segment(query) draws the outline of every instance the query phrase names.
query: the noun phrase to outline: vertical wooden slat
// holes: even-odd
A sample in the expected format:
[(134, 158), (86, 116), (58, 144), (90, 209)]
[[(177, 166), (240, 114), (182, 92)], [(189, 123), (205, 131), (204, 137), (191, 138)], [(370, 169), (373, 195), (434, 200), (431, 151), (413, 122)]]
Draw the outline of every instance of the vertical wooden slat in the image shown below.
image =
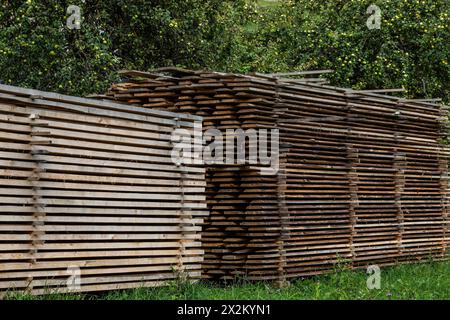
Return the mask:
[(278, 280), (277, 280), (279, 287), (286, 287), (289, 283), (287, 280), (286, 275), (288, 271), (286, 270), (287, 264), (287, 260), (285, 244), (286, 241), (289, 240), (289, 215), (288, 208), (286, 204), (286, 196), (285, 194), (287, 187), (286, 160), (282, 157), (279, 162), (279, 170), (277, 174), (278, 182), (277, 181), (278, 187), (278, 208), (280, 224), (280, 231), (279, 238), (277, 242), (277, 248), (279, 257), (278, 270)]
[(355, 210), (358, 208), (358, 174), (356, 169), (356, 165), (358, 162), (358, 152), (351, 143), (346, 144), (347, 152), (347, 168), (348, 172), (349, 194), (349, 226), (350, 224), (349, 245), (350, 253), (351, 255), (350, 264), (353, 265), (353, 262), (356, 257), (356, 253), (354, 243), (354, 239), (356, 235), (356, 225), (358, 223)]
[[(39, 251), (38, 247), (40, 247), (46, 242), (42, 239), (45, 234), (45, 228), (44, 230), (46, 216), (45, 205), (41, 195), (41, 188), (39, 183), (41, 178), (41, 173), (45, 171), (42, 165), (44, 161), (41, 156), (45, 153), (41, 146), (48, 144), (49, 140), (46, 140), (46, 134), (41, 130), (46, 125), (40, 121), (39, 113), (33, 113), (29, 115), (31, 131), (30, 132), (30, 151), (34, 166), (30, 177), (29, 178), (32, 188), (33, 212), (32, 221), (33, 230), (31, 234), (32, 244), (32, 248), (30, 252), (31, 256), (31, 269), (34, 269), (34, 267), (38, 261), (37, 255)], [(33, 288), (33, 276), (29, 276), (27, 280), (28, 282), (26, 289), (32, 292)]]
[[(405, 186), (405, 176), (404, 169), (406, 166), (405, 154), (397, 151), (394, 147), (393, 166), (394, 170), (395, 192), (395, 206), (397, 213), (397, 217), (398, 231), (397, 238), (398, 252), (400, 256), (403, 254), (403, 236), (405, 228), (404, 227), (405, 220), (404, 217), (404, 210), (402, 204), (402, 196), (404, 192)], [(398, 142), (397, 133), (395, 133), (395, 138), (397, 144)]]

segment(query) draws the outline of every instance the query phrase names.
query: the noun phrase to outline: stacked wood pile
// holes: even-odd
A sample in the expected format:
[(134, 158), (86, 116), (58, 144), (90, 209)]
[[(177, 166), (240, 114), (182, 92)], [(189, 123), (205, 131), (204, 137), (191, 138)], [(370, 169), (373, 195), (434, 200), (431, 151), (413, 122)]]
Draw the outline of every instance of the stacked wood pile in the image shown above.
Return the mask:
[(125, 81), (112, 86), (103, 98), (139, 105), (146, 108), (180, 112), (204, 117), (204, 130), (210, 128), (225, 129), (276, 128), (280, 129), (280, 169), (276, 175), (263, 176), (255, 165), (209, 165), (207, 169), (207, 199), (210, 215), (205, 221), (202, 238), (205, 257), (203, 268), (205, 279), (228, 279), (240, 275), (256, 280), (284, 280), (331, 271), (339, 261), (355, 268), (370, 264), (389, 265), (444, 257), (448, 238), (448, 153), (444, 143), (447, 137), (447, 111), (445, 107), (432, 101), (413, 101), (387, 95), (391, 90), (359, 91), (329, 86), (321, 78), (311, 78), (321, 72), (310, 72), (302, 79), (282, 79), (288, 75), (240, 75), (166, 68), (151, 72), (124, 71)]
[(207, 214), (205, 196), (205, 171), (203, 167), (174, 164), (171, 158), (172, 145), (171, 135), (175, 127), (191, 131), (198, 117), (118, 104), (0, 85), (0, 293), (9, 290), (26, 290), (38, 294), (49, 292), (92, 291), (160, 285), (178, 276), (178, 271), (194, 279), (200, 277), (203, 252), (201, 248), (200, 230), (204, 218)]

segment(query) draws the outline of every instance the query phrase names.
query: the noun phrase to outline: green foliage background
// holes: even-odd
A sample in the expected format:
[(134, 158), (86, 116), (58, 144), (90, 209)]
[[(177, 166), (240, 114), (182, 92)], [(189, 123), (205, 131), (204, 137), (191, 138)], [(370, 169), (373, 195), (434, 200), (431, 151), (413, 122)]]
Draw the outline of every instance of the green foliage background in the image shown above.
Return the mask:
[[(333, 84), (360, 89), (370, 89), (382, 87), (404, 87), (409, 97), (440, 97), (450, 102), (450, 0), (300, 0), (275, 2), (250, 0), (91, 0), (87, 1), (3, 0), (0, 12), (0, 65), (2, 72), (0, 78), (4, 83), (81, 95), (104, 91), (112, 81), (118, 80), (117, 70), (127, 68), (145, 70), (168, 65), (245, 73), (250, 71), (273, 72), (330, 68), (337, 71), (329, 77)], [(80, 5), (83, 19), (80, 30), (69, 30), (66, 26), (68, 5)], [(377, 4), (382, 10), (381, 30), (369, 30), (365, 24), (369, 16), (366, 11), (370, 4)]]

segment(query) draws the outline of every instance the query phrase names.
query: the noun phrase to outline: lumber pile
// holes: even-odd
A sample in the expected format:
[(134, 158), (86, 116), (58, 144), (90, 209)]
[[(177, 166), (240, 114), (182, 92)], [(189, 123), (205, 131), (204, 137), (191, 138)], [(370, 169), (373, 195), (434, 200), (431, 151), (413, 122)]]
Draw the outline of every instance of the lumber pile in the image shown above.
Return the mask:
[(205, 196), (205, 168), (197, 165), (175, 165), (171, 158), (172, 144), (171, 135), (175, 127), (191, 131), (198, 117), (123, 105), (114, 103), (0, 85), (0, 294), (10, 290), (26, 290), (36, 294), (73, 291), (98, 291), (160, 285), (183, 274), (193, 279), (200, 278), (203, 255), (200, 230), (204, 218), (207, 214)]
[(153, 72), (123, 71), (124, 82), (112, 85), (109, 91), (99, 98), (156, 109), (203, 116), (203, 129), (280, 129), (279, 171), (274, 175), (261, 175), (259, 165), (207, 165), (207, 202), (210, 213), (202, 230), (202, 239), (205, 256), (203, 264), (203, 277), (209, 279), (229, 279), (242, 274), (252, 280), (272, 280), (285, 281), (292, 278), (329, 272), (340, 262), (356, 268), (371, 264), (388, 265), (444, 258), (448, 239), (448, 151), (444, 143), (447, 138), (447, 111), (444, 106), (433, 102), (408, 100), (388, 95), (396, 90), (360, 91), (329, 86), (320, 78), (313, 78), (318, 72), (305, 73), (302, 79), (281, 78), (291, 75), (242, 75), (168, 68), (162, 68)]

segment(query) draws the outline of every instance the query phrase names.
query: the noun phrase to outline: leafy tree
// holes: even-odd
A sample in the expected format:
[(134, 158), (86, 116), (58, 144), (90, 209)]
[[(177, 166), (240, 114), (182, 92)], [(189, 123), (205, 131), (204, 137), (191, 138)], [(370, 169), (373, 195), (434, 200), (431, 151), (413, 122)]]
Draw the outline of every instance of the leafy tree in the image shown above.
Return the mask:
[(100, 23), (91, 23), (91, 20), (95, 21), (95, 13), (85, 17), (86, 21), (80, 30), (71, 30), (66, 27), (67, 11), (68, 4), (63, 1), (28, 1), (3, 1), (0, 13), (0, 64), (2, 71), (1, 79), (6, 83), (56, 91), (80, 94), (99, 90), (113, 80), (113, 74), (109, 71), (119, 66), (119, 58), (114, 55), (110, 38)]
[[(294, 13), (294, 26), (289, 34), (291, 41), (299, 45), (292, 52), (291, 67), (332, 68), (336, 70), (332, 78), (333, 82), (358, 88), (404, 87), (410, 97), (442, 97), (449, 101), (450, 77), (450, 66), (448, 62), (450, 54), (450, 2), (446, 0), (392, 0), (384, 1), (362, 0), (313, 2), (301, 0), (292, 3), (290, 11)], [(365, 25), (368, 17), (366, 10), (374, 2), (381, 10), (381, 22), (380, 29), (370, 29)]]
[[(257, 8), (250, 19), (258, 25), (256, 34), (244, 29), (232, 39), (241, 41), (233, 47), (242, 49), (235, 50), (231, 56), (233, 71), (284, 71), (318, 69), (331, 69), (336, 70), (329, 78), (337, 85), (359, 89), (390, 88), (406, 88), (408, 97), (442, 97), (445, 101), (450, 102), (450, 2), (446, 0), (330, 0), (322, 1), (297, 0), (293, 1), (280, 1), (280, 5), (272, 9)], [(381, 22), (380, 29), (369, 29), (366, 24), (368, 18), (367, 9), (372, 4), (378, 5), (381, 10)], [(228, 66), (217, 66), (224, 69)]]
[[(171, 65), (235, 72), (273, 72), (330, 68), (336, 71), (329, 76), (333, 84), (357, 88), (404, 87), (410, 97), (441, 97), (450, 102), (450, 68), (448, 59), (450, 55), (450, 2), (446, 0), (280, 0), (278, 5), (265, 0), (263, 7), (257, 0), (92, 0), (88, 1), (72, 0), (51, 1), (47, 0), (4, 0), (1, 5), (0, 18), (0, 64), (2, 71), (1, 80), (6, 83), (81, 95), (104, 91), (112, 81), (117, 80), (117, 70), (124, 68), (147, 70), (155, 67)], [(81, 6), (83, 20), (80, 30), (70, 30), (66, 26), (68, 4)], [(370, 29), (365, 25), (369, 16), (366, 11), (370, 4), (377, 4), (381, 10), (381, 29)]]

